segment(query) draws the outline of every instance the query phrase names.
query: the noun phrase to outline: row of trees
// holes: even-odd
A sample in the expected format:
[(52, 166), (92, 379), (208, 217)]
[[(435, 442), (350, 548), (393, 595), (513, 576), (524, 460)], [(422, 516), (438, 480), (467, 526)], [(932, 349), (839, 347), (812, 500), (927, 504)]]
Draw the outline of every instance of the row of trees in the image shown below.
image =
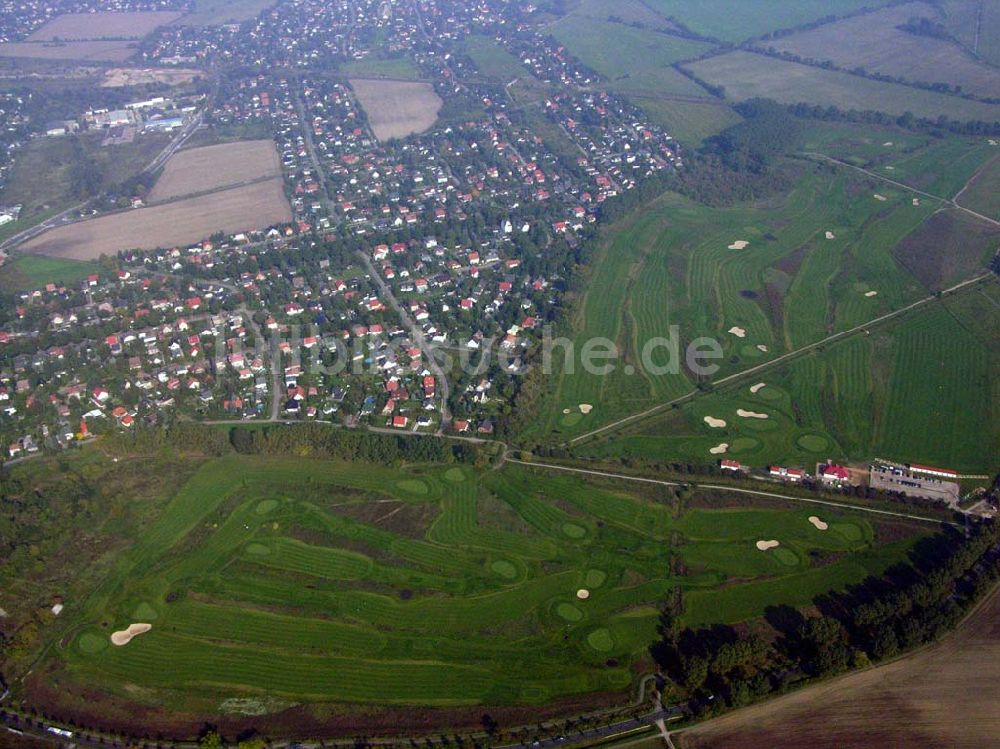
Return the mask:
[(670, 679), (690, 696), (690, 709), (698, 715), (740, 706), (770, 693), (783, 691), (796, 682), (833, 675), (851, 668), (860, 668), (936, 639), (957, 625), (963, 616), (1000, 577), (1000, 525), (988, 520), (972, 527), (967, 535), (950, 527), (916, 545), (908, 563), (895, 566), (880, 577), (871, 577), (846, 591), (826, 593), (813, 601), (820, 615), (807, 617), (791, 606), (769, 607), (764, 616), (778, 637), (766, 639), (722, 625), (698, 629), (685, 628), (678, 622), (683, 610), (673, 602), (666, 607), (661, 623), (661, 638), (652, 648), (652, 655)]

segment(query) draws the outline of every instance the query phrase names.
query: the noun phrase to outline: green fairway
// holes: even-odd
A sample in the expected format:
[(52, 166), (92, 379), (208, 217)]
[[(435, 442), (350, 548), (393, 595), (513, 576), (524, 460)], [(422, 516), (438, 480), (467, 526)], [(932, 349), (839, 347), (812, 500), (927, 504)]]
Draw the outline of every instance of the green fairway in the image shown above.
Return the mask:
[[(874, 527), (860, 515), (831, 515), (832, 531), (820, 534), (807, 520), (808, 512), (770, 509), (689, 509), (677, 515), (668, 496), (647, 496), (514, 466), (475, 476), (466, 469), (437, 467), (406, 471), (331, 462), (230, 457), (207, 462), (172, 500), (146, 534), (120, 555), (111, 573), (85, 602), (72, 602), (68, 646), (51, 651), (52, 666), (96, 689), (123, 696), (140, 689), (163, 704), (217, 704), (220, 697), (251, 696), (264, 683), (270, 694), (297, 701), (451, 706), (541, 703), (561, 696), (628, 687), (655, 634), (658, 607), (678, 588), (692, 598), (691, 621), (699, 621), (707, 601), (721, 595), (720, 623), (761, 616), (765, 604), (802, 600), (806, 589), (821, 592), (811, 554), (838, 553), (835, 580), (843, 586), (902, 557), (906, 545), (883, 546)], [(151, 623), (153, 629), (120, 648), (109, 643), (109, 633), (135, 622)], [(752, 544), (761, 537), (781, 539), (782, 553), (761, 554)], [(678, 576), (671, 560), (679, 553), (688, 572)]]
[[(638, 456), (661, 461), (682, 460), (704, 465), (718, 459), (709, 449), (723, 442), (729, 445), (727, 453), (750, 465), (762, 466), (777, 462), (811, 468), (826, 457), (861, 462), (877, 457), (944, 466), (971, 473), (991, 472), (1000, 449), (1000, 359), (997, 355), (1000, 325), (1000, 283), (993, 279), (947, 299), (947, 303), (935, 302), (869, 334), (860, 333), (758, 376), (699, 397), (681, 407), (579, 448), (583, 454), (603, 456)], [(768, 415), (767, 419), (740, 418), (737, 410)], [(704, 417), (726, 421), (725, 428), (710, 428)], [(751, 385), (766, 383), (764, 388), (751, 393)]]

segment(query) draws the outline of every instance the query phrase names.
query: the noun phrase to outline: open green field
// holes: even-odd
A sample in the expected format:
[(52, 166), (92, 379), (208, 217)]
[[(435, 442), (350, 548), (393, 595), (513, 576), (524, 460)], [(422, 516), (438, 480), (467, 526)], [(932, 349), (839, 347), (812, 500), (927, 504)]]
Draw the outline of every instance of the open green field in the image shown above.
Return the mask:
[(657, 98), (631, 94), (628, 99), (644, 111), (652, 120), (666, 129), (670, 134), (684, 145), (690, 147), (697, 147), (705, 140), (740, 122), (741, 118), (730, 106), (720, 100), (710, 99)]
[(696, 33), (729, 42), (737, 42), (764, 35), (777, 30), (795, 27), (832, 15), (843, 15), (865, 7), (876, 7), (887, 4), (887, 0), (745, 0), (733, 3), (728, 0), (701, 0), (694, 2), (687, 0), (648, 0), (646, 4), (664, 16), (675, 19)]
[[(669, 363), (664, 351), (653, 351), (644, 363), (641, 348), (657, 336), (668, 336), (671, 325), (679, 325), (684, 344), (699, 336), (711, 336), (721, 343), (724, 355), (717, 378), (758, 364), (901, 307), (930, 293), (894, 257), (891, 249), (925, 222), (937, 207), (929, 204), (915, 205), (902, 189), (891, 189), (848, 170), (809, 167), (797, 172), (796, 186), (788, 195), (759, 203), (728, 208), (708, 208), (671, 194), (609, 230), (595, 263), (591, 285), (577, 312), (575, 345), (578, 352), (586, 340), (599, 336), (615, 341), (623, 361), (607, 378), (581, 370), (560, 372), (547, 417), (537, 428), (571, 438), (621, 417), (688, 393), (694, 384), (683, 372), (656, 374), (655, 368)], [(596, 406), (589, 415), (579, 414), (580, 403)], [(738, 240), (750, 243), (743, 249), (730, 249)], [(628, 375), (625, 366), (631, 365), (637, 373)]]
[(399, 57), (387, 58), (369, 57), (364, 59), (351, 61), (343, 64), (339, 67), (339, 71), (347, 78), (363, 78), (368, 77), (398, 79), (403, 80), (419, 80), (422, 76), (413, 61), (408, 57)]
[(1000, 152), (969, 182), (967, 187), (957, 199), (961, 205), (991, 218), (1000, 219)]
[(0, 289), (8, 291), (20, 291), (40, 288), (49, 283), (61, 284), (76, 284), (98, 270), (98, 264), (36, 255), (22, 255), (12, 259), (0, 268)]
[(908, 111), (919, 117), (936, 118), (942, 115), (957, 120), (980, 120), (990, 122), (1000, 120), (1000, 106), (969, 100), (903, 85), (872, 80), (857, 76), (742, 51), (735, 51), (691, 63), (685, 66), (702, 80), (725, 87), (727, 98), (738, 101), (759, 97), (764, 97), (791, 104), (802, 102), (826, 106), (833, 105), (844, 110), (873, 110), (900, 116)]
[(936, 10), (925, 2), (911, 2), (828, 24), (770, 41), (769, 46), (805, 59), (831, 61), (841, 68), (851, 70), (858, 68), (912, 82), (943, 83), (961, 87), (963, 91), (984, 97), (996, 97), (1000, 92), (1000, 70), (982, 62), (950, 40), (915, 35), (899, 28), (913, 17), (936, 18)]
[(584, 63), (609, 80), (609, 88), (625, 93), (645, 93), (649, 95), (672, 95), (693, 97), (708, 96), (703, 89), (671, 67), (676, 62), (698, 56), (711, 49), (711, 45), (591, 17), (570, 14), (549, 28), (549, 32)]
[[(643, 669), (647, 649), (655, 637), (660, 605), (677, 590), (684, 590), (686, 622), (735, 622), (760, 616), (768, 604), (808, 604), (815, 593), (856, 582), (900, 560), (925, 528), (902, 526), (886, 536), (861, 513), (824, 513), (831, 530), (819, 532), (807, 520), (816, 510), (770, 506), (717, 509), (661, 490), (627, 491), (618, 485), (512, 466), (482, 475), (467, 467), (417, 467), (401, 470), (335, 462), (234, 456), (206, 462), (133, 543), (89, 597), (65, 602), (63, 647), (52, 649), (43, 670), (69, 703), (85, 694), (92, 710), (107, 699), (176, 711), (218, 711), (218, 704), (253, 698), (262, 687), (277, 701), (442, 706), (540, 704), (565, 695), (626, 689)], [(110, 634), (140, 621), (153, 627), (124, 646), (111, 645)], [(779, 539), (782, 548), (765, 553), (754, 546), (761, 539)], [(149, 712), (145, 725), (156, 725), (156, 712)]]
[(176, 22), (179, 25), (204, 26), (219, 25), (253, 19), (263, 11), (275, 4), (276, 0), (195, 0), (191, 11)]
[[(829, 457), (860, 463), (874, 456), (949, 467), (969, 473), (991, 473), (1000, 450), (1000, 315), (1000, 282), (994, 279), (922, 308), (870, 333), (860, 333), (774, 369), (697, 398), (678, 409), (629, 427), (625, 432), (579, 448), (586, 454), (604, 456), (639, 456), (658, 461), (688, 461), (702, 466), (719, 458), (710, 449), (724, 443), (729, 446), (725, 454), (754, 466), (779, 462), (808, 468)], [(762, 419), (739, 417), (739, 409), (766, 416)], [(710, 427), (705, 418), (723, 420), (725, 427)]]
[(463, 51), (471, 57), (479, 73), (485, 78), (505, 83), (509, 82), (516, 78), (531, 76), (530, 72), (523, 66), (519, 60), (506, 50), (495, 40), (489, 37), (480, 35), (471, 35), (464, 42)]

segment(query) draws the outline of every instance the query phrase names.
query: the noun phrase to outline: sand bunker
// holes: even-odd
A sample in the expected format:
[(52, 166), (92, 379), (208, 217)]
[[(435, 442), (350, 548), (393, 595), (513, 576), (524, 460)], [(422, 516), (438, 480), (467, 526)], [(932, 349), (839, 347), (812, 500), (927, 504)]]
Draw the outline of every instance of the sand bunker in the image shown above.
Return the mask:
[(590, 596), (590, 591), (586, 589), (579, 589), (576, 594), (577, 598), (581, 600), (587, 600)]
[(134, 637), (152, 630), (152, 625), (147, 623), (133, 623), (125, 630), (117, 631), (111, 634), (110, 638), (112, 643), (116, 646), (123, 646), (129, 643)]
[(571, 413), (571, 409), (569, 408), (564, 408), (562, 412), (565, 415), (567, 415)]
[(714, 447), (710, 448), (709, 452), (712, 454), (723, 454), (727, 452), (729, 447), (729, 443), (720, 443), (719, 445)]
[(757, 393), (766, 386), (766, 383), (761, 382), (751, 386), (749, 389), (752, 394), (756, 394)]
[(920, 204), (920, 199), (918, 198), (913, 198), (912, 201), (912, 205), (915, 206), (919, 206)]
[(768, 346), (763, 344), (759, 344), (755, 347), (760, 351), (766, 353), (769, 351)]
[(728, 246), (728, 249), (735, 250), (740, 250), (744, 249), (749, 245), (749, 241), (743, 240), (737, 240)]
[(826, 231), (825, 234), (825, 238), (828, 240), (836, 239), (834, 233), (830, 231)]
[(865, 293), (865, 297), (871, 298), (872, 297), (877, 296), (878, 292), (873, 290)]
[(874, 198), (879, 201), (883, 202), (887, 200), (886, 196), (879, 194), (874, 194)]
[(705, 416), (704, 421), (709, 427), (716, 428), (723, 428), (727, 426), (727, 422), (725, 420), (716, 418), (711, 416)]
[(780, 546), (780, 542), (776, 540), (761, 540), (756, 543), (756, 548), (761, 551), (766, 551), (773, 548)]
[(760, 413), (743, 409), (737, 409), (737, 415), (742, 418), (766, 419), (770, 418), (768, 414)]
[(820, 531), (825, 531), (829, 528), (828, 523), (822, 521), (819, 517), (815, 516), (810, 516), (808, 519), (811, 524)]
[(736, 326), (732, 326), (728, 332), (737, 337), (742, 338), (746, 337), (746, 332), (743, 328)]
[(998, 145), (998, 141), (989, 138), (988, 143), (990, 146), (994, 146)]
[(592, 412), (593, 408), (593, 405), (585, 403), (579, 404), (579, 409), (582, 414), (586, 415)]
[(885, 147), (891, 147), (895, 144), (891, 141), (888, 141), (882, 144)]

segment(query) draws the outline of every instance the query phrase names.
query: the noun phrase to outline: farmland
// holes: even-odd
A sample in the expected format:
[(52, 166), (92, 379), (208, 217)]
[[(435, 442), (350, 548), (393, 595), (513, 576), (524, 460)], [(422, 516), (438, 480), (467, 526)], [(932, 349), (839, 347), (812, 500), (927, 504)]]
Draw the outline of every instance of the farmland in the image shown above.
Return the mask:
[(27, 37), (29, 42), (47, 42), (56, 41), (141, 39), (160, 26), (168, 24), (180, 17), (181, 13), (168, 11), (114, 12), (113, 11), (59, 15)]
[(957, 630), (940, 643), (918, 653), (880, 667), (853, 674), (720, 718), (674, 736), (674, 742), (684, 749), (737, 749), (763, 746), (812, 749), (855, 748), (890, 745), (905, 746), (985, 746), (992, 742), (998, 730), (994, 691), (1000, 660), (1000, 596), (995, 591)]
[(737, 101), (758, 97), (765, 97), (792, 104), (802, 102), (826, 106), (832, 105), (845, 110), (876, 110), (898, 115), (908, 111), (919, 117), (936, 118), (942, 115), (955, 119), (993, 121), (1000, 119), (1000, 106), (956, 97), (893, 83), (876, 81), (850, 74), (782, 60), (743, 51), (735, 51), (688, 64), (686, 68), (711, 84), (725, 87), (727, 97)]
[(85, 41), (63, 42), (13, 42), (0, 44), (0, 57), (45, 60), (67, 60), (85, 62), (105, 62), (122, 63), (136, 53), (138, 49), (136, 42), (125, 40), (121, 41)]
[(914, 35), (897, 28), (916, 16), (934, 17), (935, 9), (921, 1), (884, 9), (877, 12), (854, 17), (768, 42), (777, 50), (820, 61), (829, 60), (846, 69), (863, 68), (870, 73), (874, 72), (915, 82), (936, 83), (943, 82), (961, 87), (964, 91), (985, 97), (997, 97), (1000, 93), (1000, 71), (980, 62), (953, 42)]
[[(90, 715), (98, 705), (109, 723), (126, 720), (132, 700), (179, 709), (194, 727), (199, 714), (217, 713), (220, 695), (238, 702), (265, 682), (276, 703), (365, 703), (469, 708), (540, 703), (589, 692), (622, 692), (632, 683), (656, 634), (659, 604), (679, 588), (691, 596), (690, 621), (737, 621), (760, 616), (767, 604), (808, 602), (810, 596), (881, 571), (903, 557), (925, 529), (897, 524), (889, 534), (858, 513), (829, 512), (830, 532), (820, 532), (807, 521), (811, 511), (777, 504), (714, 510), (696, 494), (685, 499), (664, 491), (625, 492), (620, 486), (512, 466), (482, 475), (460, 465), (390, 468), (301, 459), (268, 459), (230, 456), (205, 463), (178, 492), (144, 534), (118, 556), (109, 574), (84, 601), (67, 603), (67, 647), (53, 650), (40, 675), (27, 680), (28, 695), (57, 684), (59, 709), (68, 709), (86, 695)], [(153, 629), (122, 648), (109, 644), (109, 633), (132, 622), (150, 622)], [(764, 554), (754, 547), (761, 535), (781, 539), (783, 554)], [(835, 554), (818, 576), (814, 554)], [(155, 728), (162, 714), (145, 709), (144, 725)], [(678, 553), (691, 572), (678, 576), (672, 558)], [(239, 719), (223, 714), (224, 726)]]
[(50, 230), (22, 245), (21, 249), (25, 252), (75, 259), (91, 259), (129, 249), (152, 249), (193, 243), (218, 232), (231, 233), (263, 228), (291, 220), (291, 214), (281, 179), (276, 178), (197, 197), (103, 216)]
[(376, 138), (383, 140), (398, 138), (425, 131), (435, 123), (443, 103), (431, 84), (425, 83), (382, 80), (350, 79), (350, 84), (364, 110)]
[(967, 187), (959, 197), (959, 203), (963, 206), (995, 219), (1000, 219), (1000, 154), (993, 160), (971, 180)]
[(192, 5), (192, 9), (179, 20), (177, 24), (197, 26), (217, 25), (227, 23), (234, 23), (255, 18), (259, 14), (275, 4), (275, 0), (195, 0)]
[(824, 0), (772, 0), (768, 2), (752, 2), (732, 3), (725, 0), (703, 0), (697, 3), (691, 3), (684, 0), (648, 0), (647, 5), (666, 17), (674, 18), (698, 34), (728, 42), (737, 42), (756, 37), (781, 29), (791, 28), (815, 21), (830, 15), (842, 15), (867, 7), (876, 7), (887, 4), (887, 0), (836, 0), (832, 2)]
[(171, 158), (148, 196), (149, 202), (154, 203), (217, 190), (263, 179), (280, 176), (280, 167), (274, 143), (270, 139), (229, 143), (182, 150)]

